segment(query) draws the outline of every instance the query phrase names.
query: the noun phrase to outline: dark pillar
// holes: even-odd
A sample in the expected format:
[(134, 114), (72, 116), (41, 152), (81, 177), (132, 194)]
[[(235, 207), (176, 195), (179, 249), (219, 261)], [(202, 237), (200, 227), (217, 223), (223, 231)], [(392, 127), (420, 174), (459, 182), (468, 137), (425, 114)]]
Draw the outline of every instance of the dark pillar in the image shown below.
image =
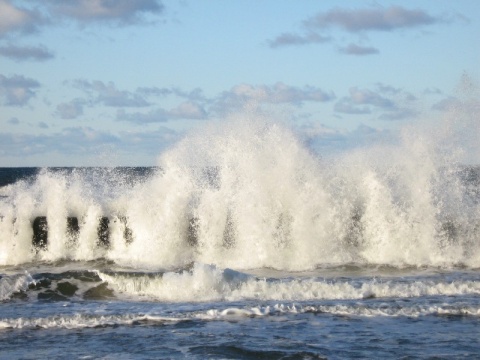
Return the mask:
[(79, 227), (79, 222), (77, 217), (67, 217), (67, 234), (70, 239), (76, 241), (78, 238), (80, 228)]
[(99, 224), (97, 231), (99, 243), (101, 245), (108, 247), (109, 243), (109, 223), (110, 221), (108, 217), (100, 217)]
[(33, 224), (33, 244), (35, 247), (42, 248), (46, 248), (48, 235), (48, 227), (47, 218), (44, 216), (39, 216), (34, 219)]

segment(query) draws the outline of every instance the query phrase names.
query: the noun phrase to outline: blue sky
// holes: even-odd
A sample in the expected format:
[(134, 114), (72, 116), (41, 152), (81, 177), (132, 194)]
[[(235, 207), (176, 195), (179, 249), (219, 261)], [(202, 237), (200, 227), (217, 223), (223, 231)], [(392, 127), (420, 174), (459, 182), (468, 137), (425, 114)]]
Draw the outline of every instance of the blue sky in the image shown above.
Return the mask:
[(0, 0), (0, 166), (37, 166), (154, 165), (159, 154), (194, 129), (209, 121), (220, 121), (253, 103), (290, 127), (320, 153), (366, 143), (380, 134), (391, 133), (406, 123), (441, 117), (458, 96), (458, 84), (465, 75), (477, 85), (480, 75), (480, 0), (391, 1), (323, 1), (249, 0), (235, 1), (213, 0), (198, 1), (148, 0)]

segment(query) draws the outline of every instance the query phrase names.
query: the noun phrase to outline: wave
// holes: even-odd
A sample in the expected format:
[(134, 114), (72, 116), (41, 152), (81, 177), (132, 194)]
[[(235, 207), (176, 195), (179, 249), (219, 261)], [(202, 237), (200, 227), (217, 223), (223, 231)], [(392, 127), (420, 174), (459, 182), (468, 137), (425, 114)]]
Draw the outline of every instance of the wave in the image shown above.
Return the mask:
[(277, 304), (270, 306), (247, 308), (229, 308), (220, 310), (216, 309), (211, 309), (204, 313), (197, 315), (197, 318), (208, 320), (221, 320), (245, 317), (260, 317), (310, 313), (319, 315), (326, 314), (342, 316), (377, 317), (402, 317), (438, 316), (480, 316), (480, 306), (454, 305), (422, 305), (408, 306), (402, 305), (386, 306), (385, 304), (375, 305), (368, 305), (364, 303), (361, 305), (345, 305), (341, 304), (333, 305), (303, 305), (295, 304), (289, 305), (281, 304)]
[(439, 276), (381, 277), (334, 277), (305, 276), (260, 277), (230, 269), (221, 269), (213, 265), (195, 263), (189, 269), (161, 272), (137, 272), (102, 270), (74, 271), (5, 276), (0, 279), (0, 294), (3, 301), (22, 299), (33, 301), (57, 301), (112, 300), (171, 303), (195, 303), (249, 301), (328, 301), (374, 299), (418, 298), (450, 296), (480, 296), (480, 283), (476, 277), (464, 276), (460, 278)]
[(421, 280), (417, 279), (400, 281), (393, 279), (342, 280), (323, 278), (284, 278), (280, 279), (266, 278), (258, 278), (254, 276), (228, 269), (223, 270), (211, 265), (195, 264), (191, 271), (173, 272), (166, 272), (161, 275), (149, 276), (122, 274), (106, 274), (98, 271), (98, 276), (120, 297), (132, 299), (142, 299), (150, 301), (175, 302), (241, 301), (250, 300), (272, 301), (277, 300), (305, 301), (310, 300), (345, 300), (379, 298), (408, 298), (434, 296), (476, 295), (480, 294), (480, 282), (473, 280), (446, 281), (425, 279)]
[(263, 318), (283, 316), (296, 316), (304, 314), (325, 315), (348, 317), (406, 317), (415, 318), (427, 316), (451, 316), (474, 317), (480, 316), (480, 305), (469, 306), (460, 304), (456, 305), (443, 304), (437, 305), (414, 305), (397, 304), (388, 307), (384, 304), (361, 304), (314, 305), (286, 304), (280, 303), (268, 306), (218, 309), (180, 313), (175, 316), (163, 316), (147, 314), (101, 315), (90, 314), (60, 315), (46, 317), (28, 318), (8, 318), (0, 319), (0, 330), (5, 329), (68, 329), (99, 328), (125, 326), (142, 326), (175, 325), (182, 322), (203, 321), (227, 321), (258, 317)]
[(10, 276), (0, 276), (0, 301), (6, 300), (11, 298), (15, 294), (27, 290), (29, 285), (34, 282), (34, 281), (30, 274), (26, 273), (24, 274), (17, 274)]
[(152, 324), (175, 323), (185, 319), (144, 315), (100, 315), (102, 316), (77, 314), (68, 316), (54, 316), (43, 318), (27, 318), (5, 319), (0, 319), (0, 329), (75, 329), (90, 328), (107, 327)]
[[(291, 271), (314, 269), (325, 264), (385, 264), (393, 266), (455, 266), (480, 267), (480, 171), (478, 167), (458, 165), (466, 158), (478, 159), (479, 143), (464, 135), (476, 129), (475, 120), (478, 115), (478, 104), (455, 110), (454, 118), (436, 125), (435, 130), (407, 126), (392, 144), (380, 144), (323, 158), (314, 153), (290, 130), (282, 125), (256, 115), (241, 116), (222, 123), (210, 124), (188, 135), (173, 148), (161, 155), (157, 168), (138, 177), (113, 169), (43, 169), (35, 178), (10, 184), (0, 189), (0, 265), (12, 265), (35, 261), (57, 261), (61, 259), (84, 261), (105, 258), (123, 266), (163, 269), (180, 268), (192, 262), (211, 263), (223, 268), (247, 269), (270, 268)], [(44, 216), (48, 235), (39, 247), (32, 245), (34, 220)], [(98, 223), (102, 221), (107, 224), (102, 230), (109, 241), (102, 241)], [(74, 226), (69, 219), (77, 219)]]

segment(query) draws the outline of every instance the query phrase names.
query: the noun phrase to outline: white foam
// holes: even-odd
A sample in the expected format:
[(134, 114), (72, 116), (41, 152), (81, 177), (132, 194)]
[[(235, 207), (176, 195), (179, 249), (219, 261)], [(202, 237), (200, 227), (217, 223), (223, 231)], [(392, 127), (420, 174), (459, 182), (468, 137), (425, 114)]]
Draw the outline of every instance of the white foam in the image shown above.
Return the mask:
[(354, 280), (348, 281), (340, 281), (333, 279), (302, 278), (290, 279), (261, 279), (231, 270), (222, 270), (214, 266), (196, 263), (191, 272), (169, 272), (154, 277), (148, 276), (132, 276), (121, 274), (114, 275), (97, 272), (100, 278), (121, 297), (140, 299), (149, 301), (187, 302), (258, 300), (284, 300), (295, 301), (318, 300), (341, 300), (374, 298), (408, 298), (430, 296), (476, 295), (480, 294), (480, 282), (464, 280), (447, 282), (427, 280), (414, 280), (402, 282), (387, 279), (383, 280), (372, 279), (359, 282)]
[[(19, 182), (3, 190), (8, 199), (0, 204), (0, 265), (18, 264), (38, 260), (54, 261), (59, 259), (90, 260), (104, 257), (124, 266), (160, 269), (180, 268), (194, 261), (235, 269), (271, 268), (291, 271), (315, 269), (318, 265), (351, 263), (453, 267), (460, 264), (475, 268), (480, 267), (479, 223), (480, 201), (475, 195), (476, 184), (463, 182), (457, 163), (463, 160), (462, 145), (477, 151), (478, 144), (462, 142), (462, 133), (452, 121), (437, 122), (434, 130), (411, 127), (405, 129), (399, 139), (390, 145), (378, 145), (345, 153), (327, 161), (315, 156), (288, 128), (257, 115), (243, 114), (221, 123), (212, 123), (190, 134), (173, 148), (161, 155), (159, 161), (160, 171), (146, 181), (133, 184), (111, 170), (94, 170), (63, 173), (43, 171), (33, 183)], [(32, 248), (32, 220), (39, 215), (48, 216), (48, 248), (35, 252)], [(110, 248), (98, 246), (97, 231), (99, 218), (102, 214), (110, 217)], [(478, 107), (466, 106), (455, 114), (460, 130), (467, 124), (474, 124)], [(80, 223), (80, 233), (75, 243), (66, 232), (66, 216), (77, 216)], [(119, 219), (122, 215), (133, 235), (132, 243), (127, 243), (123, 237), (125, 226)], [(456, 133), (457, 143), (448, 137)]]
[(27, 290), (29, 284), (34, 283), (34, 281), (29, 273), (25, 272), (25, 274), (11, 275), (13, 276), (4, 275), (0, 280), (0, 301), (9, 299), (14, 293)]
[(140, 322), (165, 323), (172, 323), (184, 320), (180, 318), (167, 317), (144, 315), (108, 315), (100, 316), (76, 314), (69, 316), (55, 316), (43, 318), (26, 318), (4, 319), (0, 319), (0, 329), (46, 329), (76, 329), (125, 325), (131, 325)]
[(416, 317), (434, 315), (449, 316), (480, 316), (480, 306), (431, 305), (397, 306), (393, 305), (389, 306), (372, 307), (365, 304), (343, 305), (344, 304), (330, 305), (305, 305), (307, 306), (298, 305), (276, 304), (272, 306), (245, 308), (230, 308), (222, 310), (212, 309), (202, 313), (197, 314), (196, 318), (204, 320), (221, 320), (233, 318), (250, 317), (262, 317), (282, 315), (290, 315), (310, 313), (346, 316), (373, 317)]
[(8, 318), (0, 319), (0, 329), (67, 329), (72, 330), (86, 328), (121, 326), (128, 326), (138, 324), (156, 324), (161, 323), (172, 324), (193, 319), (205, 321), (237, 319), (247, 317), (274, 317), (279, 315), (292, 316), (309, 313), (356, 317), (409, 317), (434, 316), (480, 316), (480, 306), (450, 305), (446, 304), (434, 305), (425, 305), (401, 306), (397, 305), (385, 306), (375, 306), (364, 304), (313, 305), (285, 304), (280, 303), (276, 305), (246, 308), (238, 308), (232, 307), (225, 309), (212, 309), (200, 312), (188, 312), (174, 316), (166, 316), (143, 314), (111, 315), (87, 315), (83, 314), (51, 316), (42, 318)]

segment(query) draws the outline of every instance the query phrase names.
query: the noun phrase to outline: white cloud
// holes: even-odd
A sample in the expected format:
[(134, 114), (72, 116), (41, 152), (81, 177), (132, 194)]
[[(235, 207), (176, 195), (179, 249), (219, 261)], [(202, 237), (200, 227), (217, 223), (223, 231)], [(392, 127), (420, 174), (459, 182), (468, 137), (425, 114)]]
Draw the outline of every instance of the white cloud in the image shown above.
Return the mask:
[(21, 8), (15, 6), (8, 0), (0, 0), (0, 37), (12, 32), (24, 32), (22, 33), (34, 32), (38, 26), (42, 25), (45, 21), (39, 12)]
[(48, 0), (47, 3), (53, 14), (58, 15), (73, 19), (81, 23), (102, 22), (113, 22), (121, 24), (128, 24), (140, 22), (145, 14), (157, 14), (162, 12), (164, 7), (162, 3), (158, 0), (72, 0), (66, 1)]

